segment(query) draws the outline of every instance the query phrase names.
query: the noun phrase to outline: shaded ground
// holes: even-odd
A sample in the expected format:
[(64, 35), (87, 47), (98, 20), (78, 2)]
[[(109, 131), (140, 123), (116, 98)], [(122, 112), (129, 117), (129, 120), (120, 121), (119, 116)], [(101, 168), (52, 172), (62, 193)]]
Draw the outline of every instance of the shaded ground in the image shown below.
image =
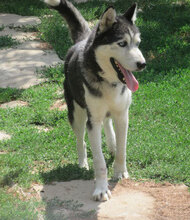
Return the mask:
[(11, 192), (17, 192), (20, 196), (20, 198), (29, 200), (34, 197), (45, 202), (46, 205), (45, 210), (45, 215), (47, 219), (60, 219), (80, 220), (84, 219), (89, 220), (96, 220), (94, 219), (102, 220), (106, 219), (127, 220), (173, 220), (188, 220), (190, 215), (190, 195), (186, 186), (181, 184), (176, 185), (168, 183), (140, 182), (136, 182), (132, 180), (123, 180), (118, 183), (110, 182), (110, 187), (112, 192), (112, 196), (111, 200), (102, 203), (93, 201), (91, 197), (94, 187), (94, 180), (87, 181), (81, 180), (74, 180), (69, 182), (53, 182), (44, 186), (35, 184), (33, 186), (29, 191), (25, 192), (20, 188), (14, 187), (8, 191)]

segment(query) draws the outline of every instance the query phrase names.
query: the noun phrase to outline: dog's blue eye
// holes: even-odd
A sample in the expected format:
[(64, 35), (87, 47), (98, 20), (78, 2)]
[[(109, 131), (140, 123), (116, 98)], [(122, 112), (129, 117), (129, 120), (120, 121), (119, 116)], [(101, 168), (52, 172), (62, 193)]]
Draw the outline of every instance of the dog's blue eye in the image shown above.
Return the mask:
[(125, 41), (121, 42), (120, 42), (117, 44), (121, 47), (123, 47), (127, 46), (127, 42)]
[(140, 42), (137, 42), (136, 45), (138, 48), (140, 44)]

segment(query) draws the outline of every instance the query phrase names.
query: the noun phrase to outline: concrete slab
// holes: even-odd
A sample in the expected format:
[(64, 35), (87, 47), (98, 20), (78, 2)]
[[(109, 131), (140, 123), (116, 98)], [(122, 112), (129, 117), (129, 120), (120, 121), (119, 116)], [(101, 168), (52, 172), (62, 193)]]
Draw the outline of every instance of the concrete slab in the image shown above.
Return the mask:
[[(94, 189), (94, 181), (75, 180), (68, 182), (54, 182), (50, 185), (45, 185), (42, 190), (41, 193), (42, 198), (49, 204), (47, 208), (47, 212), (52, 211), (51, 216), (56, 217), (56, 215), (62, 216), (66, 219), (96, 219), (103, 220), (101, 219), (120, 220), (146, 220), (150, 219), (153, 210), (154, 204), (154, 198), (148, 194), (137, 190), (134, 190), (123, 187), (119, 184), (115, 185), (112, 191), (112, 197), (109, 201), (103, 202), (96, 202), (91, 199), (92, 193)], [(58, 204), (62, 204), (61, 206)]]
[(0, 57), (0, 78), (1, 76), (0, 87), (3, 88), (9, 87), (14, 88), (23, 88), (25, 89), (42, 82), (42, 79), (39, 79), (36, 74), (36, 68), (41, 68), (39, 67), (53, 65), (61, 61), (58, 57), (56, 53), (54, 51), (46, 50), (47, 51), (32, 49), (19, 49), (11, 48), (9, 49), (1, 50)]
[(12, 48), (6, 49), (1, 50), (0, 55), (0, 88), (7, 88), (7, 87), (23, 89), (29, 88), (31, 86), (36, 85), (44, 81), (44, 79), (38, 79), (36, 72), (36, 68), (40, 69), (43, 66), (47, 66), (54, 65), (57, 63), (62, 62), (57, 55), (48, 44), (43, 42), (37, 41), (37, 37), (35, 32), (27, 32), (17, 31), (13, 29), (6, 27), (10, 25), (14, 27), (29, 25), (36, 25), (40, 23), (40, 19), (38, 17), (30, 16), (21, 16), (13, 14), (0, 14), (0, 26), (4, 25), (5, 27), (3, 31), (0, 31), (0, 36), (8, 35), (19, 41), (21, 44), (16, 47)]
[(12, 137), (10, 135), (3, 131), (0, 131), (0, 141), (10, 139)]
[(5, 25), (3, 26), (13, 25), (13, 27), (23, 26), (28, 25), (36, 25), (40, 23), (41, 22), (39, 18), (34, 16), (22, 16), (14, 14), (10, 14), (0, 13), (0, 26)]
[(0, 36), (4, 36), (8, 35), (15, 39), (21, 43), (26, 41), (27, 40), (35, 40), (36, 38), (36, 32), (25, 32), (17, 31), (13, 29), (11, 29), (7, 27), (2, 31), (0, 31)]
[(48, 50), (52, 49), (51, 45), (45, 42), (37, 41), (38, 40), (34, 40), (32, 41), (27, 41), (21, 44), (16, 47), (18, 49), (27, 49), (40, 50), (38, 49), (44, 50)]

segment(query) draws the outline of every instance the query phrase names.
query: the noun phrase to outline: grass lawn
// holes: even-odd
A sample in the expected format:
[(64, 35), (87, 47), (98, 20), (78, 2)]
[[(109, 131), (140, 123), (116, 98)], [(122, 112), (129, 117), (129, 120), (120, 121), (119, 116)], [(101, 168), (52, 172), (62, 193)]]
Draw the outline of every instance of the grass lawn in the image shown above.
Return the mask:
[[(139, 90), (133, 94), (133, 102), (130, 109), (130, 117), (127, 153), (127, 163), (131, 177), (137, 180), (146, 179), (152, 179), (156, 181), (169, 181), (173, 183), (183, 183), (190, 187), (190, 140), (189, 136), (190, 126), (190, 50), (190, 4), (188, 0), (180, 4), (174, 0), (142, 1), (138, 0), (141, 11), (138, 15), (137, 23), (141, 31), (142, 41), (140, 46), (147, 60), (147, 69), (140, 73), (135, 73), (140, 85)], [(0, 141), (0, 152), (6, 152), (0, 155), (0, 207), (0, 219), (37, 219), (38, 208), (44, 205), (34, 200), (24, 201), (14, 194), (9, 192), (10, 187), (16, 184), (26, 190), (34, 183), (46, 183), (57, 180), (84, 179), (93, 179), (92, 156), (88, 142), (88, 154), (90, 171), (78, 168), (74, 136), (67, 119), (67, 111), (49, 110), (55, 101), (63, 98), (63, 94), (58, 92), (62, 89), (62, 84), (64, 77), (62, 71), (63, 65), (56, 66), (44, 69), (43, 74), (50, 79), (49, 82), (24, 90), (12, 89), (0, 89), (0, 104), (12, 100), (20, 100), (28, 102), (28, 106), (11, 109), (0, 109), (0, 129), (10, 134), (12, 138), (5, 141)], [(71, 44), (67, 28), (58, 13), (50, 10), (41, 2), (37, 0), (23, 1), (21, 5), (19, 0), (0, 1), (0, 12), (7, 13), (17, 13), (23, 15), (36, 15), (41, 17), (42, 22), (38, 27), (39, 35), (41, 39), (50, 43), (62, 59)], [(91, 1), (87, 3), (82, 3), (77, 6), (88, 21), (93, 22), (98, 19), (109, 3), (100, 1)], [(123, 12), (133, 1), (119, 0), (113, 3), (118, 12)], [(112, 162), (103, 137), (103, 149), (109, 170), (110, 178), (112, 173)], [(48, 132), (38, 130), (36, 126), (49, 128)], [(50, 14), (54, 16), (43, 16)]]

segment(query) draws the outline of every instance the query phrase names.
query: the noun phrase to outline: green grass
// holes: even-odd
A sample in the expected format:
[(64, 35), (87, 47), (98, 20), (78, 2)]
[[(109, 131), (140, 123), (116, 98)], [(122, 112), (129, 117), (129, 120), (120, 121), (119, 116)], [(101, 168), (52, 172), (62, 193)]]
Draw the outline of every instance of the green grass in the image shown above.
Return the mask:
[[(190, 30), (189, 26), (190, 20), (190, 1), (184, 1), (181, 5), (170, 0), (161, 0), (157, 1), (137, 1), (142, 11), (138, 15), (137, 23), (141, 31), (142, 41), (140, 46), (148, 62), (146, 70), (140, 73), (135, 73), (140, 85), (139, 90), (133, 94), (133, 102), (130, 109), (130, 117), (127, 152), (127, 163), (131, 177), (137, 180), (144, 179), (152, 179), (156, 181), (169, 181), (173, 183), (183, 183), (190, 187), (190, 144), (189, 131), (190, 107), (189, 103), (190, 97)], [(39, 73), (50, 80), (45, 83), (25, 90), (9, 89), (0, 89), (0, 103), (17, 99), (27, 101), (29, 105), (21, 108), (7, 109), (0, 109), (0, 129), (12, 135), (11, 140), (0, 141), (0, 150), (8, 153), (0, 155), (0, 183), (2, 194), (0, 198), (1, 207), (0, 212), (0, 219), (12, 219), (6, 212), (6, 208), (14, 213), (18, 212), (20, 216), (28, 216), (34, 204), (24, 203), (20, 199), (8, 194), (7, 189), (14, 184), (17, 184), (25, 189), (35, 182), (42, 184), (57, 180), (86, 179), (93, 179), (92, 156), (87, 138), (88, 152), (90, 171), (78, 168), (77, 164), (76, 141), (67, 119), (67, 111), (50, 110), (50, 106), (58, 99), (63, 98), (62, 94), (56, 93), (61, 89), (64, 78), (62, 72), (63, 64), (56, 67), (45, 68)], [(51, 44), (61, 58), (64, 58), (67, 50), (72, 45), (67, 28), (58, 13), (49, 10), (40, 1), (24, 1), (20, 7), (16, 7), (18, 0), (0, 3), (0, 12), (10, 12), (25, 15), (34, 15), (41, 16), (42, 22), (38, 27), (40, 37)], [(99, 18), (109, 2), (93, 1), (94, 2), (83, 3), (78, 5), (84, 16), (89, 22)], [(103, 137), (103, 150), (109, 170), (109, 177), (112, 173), (112, 160), (105, 145), (105, 141)], [(118, 12), (124, 12), (124, 8), (128, 7), (132, 1), (118, 0), (114, 4)], [(51, 128), (48, 132), (38, 131), (36, 125)], [(46, 13), (54, 17), (43, 17)], [(26, 204), (26, 212), (21, 207)], [(21, 219), (31, 219), (22, 217)], [(19, 204), (16, 208), (15, 203)]]
[(22, 89), (6, 88), (0, 88), (0, 104), (2, 103), (9, 102), (13, 100), (19, 99), (20, 95), (21, 95), (23, 90)]
[(37, 71), (39, 77), (48, 79), (48, 82), (52, 82), (57, 84), (61, 87), (62, 87), (64, 79), (63, 71), (64, 69), (64, 65), (62, 64), (58, 64), (55, 66), (50, 66), (41, 68), (38, 70)]
[(19, 44), (19, 42), (10, 36), (6, 35), (4, 36), (0, 36), (0, 49), (10, 48), (11, 47), (15, 46)]
[(0, 31), (3, 31), (5, 27), (6, 26), (2, 25), (0, 27)]
[(9, 194), (5, 193), (1, 188), (0, 191), (0, 199), (1, 203), (0, 210), (0, 219), (3, 220), (11, 219), (18, 220), (35, 220), (39, 219), (37, 214), (41, 213), (37, 211), (36, 207), (42, 207), (42, 201), (41, 203), (36, 201), (33, 199), (32, 199), (29, 201), (23, 201), (16, 196), (11, 195), (13, 194)]
[(25, 16), (39, 16), (43, 13), (41, 12), (47, 11), (47, 8), (42, 1), (34, 0), (22, 0), (22, 2), (19, 0), (11, 0), (7, 1), (5, 0), (1, 0), (0, 3), (0, 12), (4, 13), (8, 13), (17, 14)]

